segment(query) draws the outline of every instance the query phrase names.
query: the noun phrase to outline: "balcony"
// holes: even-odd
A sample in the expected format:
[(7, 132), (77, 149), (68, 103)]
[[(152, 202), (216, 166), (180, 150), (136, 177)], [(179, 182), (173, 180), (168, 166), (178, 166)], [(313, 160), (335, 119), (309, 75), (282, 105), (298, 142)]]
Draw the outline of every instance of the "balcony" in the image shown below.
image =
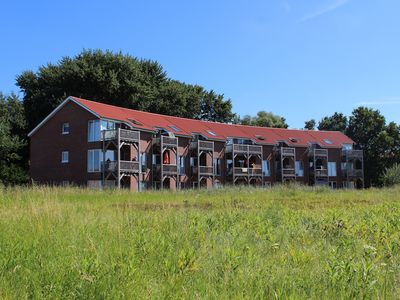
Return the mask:
[(281, 170), (282, 174), (282, 176), (287, 177), (294, 177), (296, 176), (295, 171), (295, 169), (293, 168), (285, 168)]
[(155, 138), (153, 140), (153, 144), (158, 144), (159, 146), (162, 142), (162, 145), (171, 148), (177, 148), (178, 146), (178, 138), (174, 137), (162, 136), (161, 137)]
[(326, 149), (314, 149), (314, 156), (317, 157), (327, 157), (328, 155), (328, 150)]
[(207, 151), (213, 151), (214, 149), (214, 143), (209, 141), (203, 141), (197, 140), (199, 141), (195, 141), (191, 142), (190, 147), (191, 150), (196, 149)]
[(256, 145), (246, 145), (238, 144), (234, 144), (232, 145), (228, 145), (226, 149), (228, 153), (229, 152), (232, 152), (232, 149), (235, 152), (241, 153), (258, 154), (262, 155), (263, 150), (262, 146)]
[(342, 155), (348, 159), (362, 159), (363, 157), (363, 150), (342, 150)]
[(177, 165), (174, 165), (171, 164), (167, 165), (162, 165), (164, 175), (165, 174), (177, 174), (178, 172)]
[[(120, 161), (120, 172), (125, 173), (138, 173), (140, 169), (139, 166), (139, 162), (135, 161)], [(116, 172), (118, 169), (118, 161), (108, 161), (104, 164), (105, 172)]]
[(281, 147), (281, 155), (284, 156), (295, 156), (295, 148)]
[(326, 169), (315, 169), (314, 171), (314, 175), (317, 177), (328, 177), (328, 170)]
[(262, 176), (262, 168), (251, 168), (247, 169), (249, 170), (249, 175), (252, 176)]
[(262, 169), (260, 168), (247, 168), (235, 167), (234, 170), (235, 176), (262, 176)]
[(359, 169), (350, 169), (348, 170), (344, 170), (344, 176), (353, 177), (362, 178), (363, 176), (363, 170)]
[(139, 140), (139, 133), (140, 132), (131, 130), (123, 129), (116, 129), (112, 130), (104, 130), (102, 131), (102, 135), (104, 140), (117, 140), (118, 138), (118, 133), (119, 131), (120, 140), (124, 141), (133, 142), (138, 142)]

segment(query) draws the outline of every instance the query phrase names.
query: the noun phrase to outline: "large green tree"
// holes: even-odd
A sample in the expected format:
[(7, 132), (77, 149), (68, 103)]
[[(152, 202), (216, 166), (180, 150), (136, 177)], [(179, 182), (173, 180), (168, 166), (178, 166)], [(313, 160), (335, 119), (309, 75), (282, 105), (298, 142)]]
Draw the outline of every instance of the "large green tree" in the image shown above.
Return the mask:
[(277, 128), (288, 128), (288, 124), (286, 122), (285, 118), (281, 117), (272, 113), (273, 112), (259, 111), (256, 116), (245, 115), (244, 117), (236, 120), (239, 124), (245, 125), (256, 126), (266, 127)]
[(345, 132), (348, 124), (348, 120), (346, 116), (345, 115), (341, 113), (336, 112), (331, 116), (329, 116), (322, 118), (318, 125), (318, 130), (334, 131), (338, 131)]
[(366, 186), (382, 184), (382, 176), (385, 169), (390, 167), (395, 163), (399, 161), (400, 153), (400, 127), (393, 122), (387, 124), (383, 115), (377, 110), (365, 107), (359, 107), (353, 111), (350, 117), (346, 132), (348, 136), (356, 142), (358, 148), (364, 150), (365, 180)]
[(28, 180), (27, 171), (27, 143), (25, 138), (26, 126), (25, 117), (22, 103), (15, 94), (13, 94), (6, 96), (0, 93), (0, 182), (7, 185), (24, 183)]
[(331, 116), (327, 116), (321, 119), (318, 125), (318, 130), (336, 131), (340, 131), (348, 135), (356, 144), (356, 148), (364, 150), (364, 165), (365, 185), (368, 187), (372, 185), (379, 186), (383, 183), (382, 179), (384, 170), (391, 167), (396, 163), (400, 163), (400, 126), (393, 122), (387, 124), (383, 115), (377, 110), (365, 107), (359, 107), (354, 110), (349, 118), (343, 114), (336, 112)]
[(17, 77), (17, 84), (24, 93), (24, 106), (28, 123), (28, 128), (32, 129), (64, 99), (68, 96), (72, 95), (114, 105), (146, 111), (191, 118), (225, 122), (231, 121), (233, 117), (231, 101), (212, 91), (207, 91), (198, 85), (189, 85), (175, 80), (169, 79), (161, 65), (155, 61), (139, 59), (132, 56), (108, 51), (104, 52), (99, 50), (85, 50), (74, 57), (65, 57), (55, 64), (50, 64), (40, 67), (37, 72), (25, 71)]
[(312, 120), (305, 121), (305, 124), (304, 129), (311, 130), (315, 130), (316, 123), (315, 119), (310, 119)]

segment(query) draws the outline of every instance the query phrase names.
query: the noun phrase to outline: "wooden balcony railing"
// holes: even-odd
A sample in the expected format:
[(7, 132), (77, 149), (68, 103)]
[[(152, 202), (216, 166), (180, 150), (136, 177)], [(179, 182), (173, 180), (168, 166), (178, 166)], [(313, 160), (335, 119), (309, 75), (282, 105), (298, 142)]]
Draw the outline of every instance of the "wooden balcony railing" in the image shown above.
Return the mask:
[(363, 150), (343, 150), (342, 153), (343, 156), (349, 159), (362, 159), (363, 157)]
[[(139, 172), (139, 162), (135, 161), (120, 161), (120, 172)], [(118, 167), (118, 162), (116, 161), (109, 161), (104, 164), (105, 170), (107, 172), (116, 172)]]
[(285, 168), (280, 171), (282, 171), (282, 175), (285, 176), (295, 176), (295, 169), (293, 168)]
[(262, 168), (251, 168), (247, 169), (249, 170), (249, 175), (252, 176), (262, 176)]
[(163, 145), (175, 147), (177, 147), (178, 141), (179, 140), (175, 137), (174, 139), (173, 137), (161, 136)]
[(139, 139), (139, 133), (138, 131), (123, 129), (116, 129), (112, 130), (106, 130), (102, 131), (102, 135), (105, 141), (106, 140), (116, 140), (118, 137), (118, 130), (120, 133), (120, 138), (121, 140), (130, 141), (138, 141)]
[(319, 157), (327, 157), (328, 155), (328, 150), (326, 149), (314, 149), (314, 156)]
[(314, 172), (315, 176), (320, 177), (327, 177), (328, 175), (328, 170), (326, 169), (315, 169)]
[(213, 167), (211, 166), (200, 166), (199, 168), (200, 174), (205, 175), (213, 175)]
[(281, 154), (284, 156), (295, 156), (295, 148), (281, 147)]
[(162, 165), (164, 175), (165, 174), (177, 174), (178, 170), (176, 165), (168, 164), (170, 165)]
[(249, 153), (260, 154), (262, 154), (262, 146), (254, 145), (248, 145)]
[(248, 172), (249, 168), (241, 168), (235, 167), (234, 170), (235, 175), (238, 176), (247, 176), (248, 174)]
[(237, 144), (233, 144), (233, 150), (236, 152), (248, 153), (257, 154), (262, 154), (262, 146), (256, 145), (247, 145)]
[(344, 170), (345, 172), (344, 171), (344, 176), (346, 176), (346, 175), (350, 177), (363, 177), (363, 170), (359, 169), (351, 169), (349, 170)]
[(213, 142), (205, 141), (198, 141), (198, 146), (200, 150), (206, 150), (213, 151), (214, 149), (214, 144)]

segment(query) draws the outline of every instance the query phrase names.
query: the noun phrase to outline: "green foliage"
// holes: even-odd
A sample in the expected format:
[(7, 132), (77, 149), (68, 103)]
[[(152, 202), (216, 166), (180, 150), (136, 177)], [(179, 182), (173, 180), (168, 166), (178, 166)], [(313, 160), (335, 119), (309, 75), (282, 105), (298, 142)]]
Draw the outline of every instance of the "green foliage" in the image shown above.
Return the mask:
[(315, 119), (312, 119), (308, 121), (305, 121), (305, 124), (304, 129), (311, 130), (315, 130), (316, 123)]
[(235, 121), (243, 125), (258, 126), (262, 127), (281, 128), (288, 128), (288, 124), (286, 122), (285, 118), (281, 117), (272, 113), (273, 112), (259, 111), (256, 116), (252, 117), (253, 116), (246, 115), (241, 119)]
[(400, 185), (400, 164), (396, 163), (391, 167), (386, 169), (383, 176), (383, 181), (384, 185), (389, 187), (392, 186), (396, 185)]
[(364, 107), (359, 107), (353, 111), (352, 115), (349, 119), (348, 127), (346, 131), (347, 135), (357, 143), (357, 147), (364, 150), (365, 180), (367, 186), (374, 185), (382, 185), (382, 177), (384, 170), (400, 160), (400, 127), (392, 122), (387, 125), (384, 116), (377, 110)]
[(387, 124), (383, 115), (377, 110), (365, 107), (359, 107), (353, 110), (352, 115), (348, 118), (341, 113), (336, 112), (331, 116), (323, 118), (318, 125), (318, 130), (340, 131), (346, 134), (356, 143), (356, 147), (364, 151), (364, 167), (365, 185), (368, 187), (372, 185), (380, 187), (383, 183), (383, 173), (385, 169), (389, 168), (395, 163), (400, 163), (400, 126), (393, 122)]
[(326, 117), (325, 117), (319, 122), (318, 126), (318, 130), (334, 131), (338, 131), (345, 132), (347, 127), (348, 123), (347, 117), (340, 113), (335, 112), (332, 116)]
[(17, 77), (17, 84), (24, 93), (24, 105), (29, 129), (33, 128), (43, 119), (63, 100), (70, 95), (94, 100), (123, 107), (170, 115), (224, 122), (231, 121), (233, 117), (231, 101), (212, 91), (207, 91), (196, 85), (189, 85), (168, 78), (161, 65), (155, 61), (139, 59), (129, 55), (125, 55), (121, 53), (103, 52), (99, 50), (86, 50), (74, 57), (64, 57), (56, 64), (50, 64), (40, 67), (37, 72), (28, 71), (24, 72)]
[(0, 93), (0, 181), (7, 185), (10, 184), (23, 183), (27, 181), (27, 162), (27, 142), (24, 134), (26, 129), (26, 125), (23, 107), (22, 103), (15, 94), (13, 94), (6, 96)]
[(351, 191), (278, 186), (269, 190), (245, 188), (225, 189), (212, 191), (162, 192), (147, 192), (133, 195), (128, 191), (96, 191), (80, 189), (40, 188), (0, 188), (0, 299), (46, 298), (51, 299), (72, 298), (91, 299), (95, 298), (220, 299), (390, 299), (397, 298), (400, 292), (398, 281), (400, 258), (400, 204), (398, 200), (399, 188), (377, 190)]

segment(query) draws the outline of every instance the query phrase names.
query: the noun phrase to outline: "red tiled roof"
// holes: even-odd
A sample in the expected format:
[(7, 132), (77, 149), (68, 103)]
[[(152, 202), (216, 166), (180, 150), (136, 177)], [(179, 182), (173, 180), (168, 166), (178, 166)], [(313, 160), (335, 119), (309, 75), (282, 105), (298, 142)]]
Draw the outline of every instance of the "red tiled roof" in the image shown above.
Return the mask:
[[(216, 140), (225, 140), (228, 138), (243, 138), (255, 140), (258, 144), (277, 144), (280, 142), (284, 142), (291, 146), (298, 146), (307, 147), (311, 143), (317, 143), (326, 148), (341, 148), (343, 144), (354, 144), (352, 140), (341, 132), (333, 131), (315, 131), (273, 128), (249, 126), (196, 120), (171, 116), (152, 113), (123, 108), (106, 104), (83, 99), (75, 97), (71, 97), (89, 110), (104, 118), (116, 120), (124, 122), (136, 128), (153, 131), (159, 128), (163, 128), (172, 132), (176, 135), (189, 136), (196, 133), (204, 136), (209, 139)], [(178, 131), (173, 128), (174, 126)]]

